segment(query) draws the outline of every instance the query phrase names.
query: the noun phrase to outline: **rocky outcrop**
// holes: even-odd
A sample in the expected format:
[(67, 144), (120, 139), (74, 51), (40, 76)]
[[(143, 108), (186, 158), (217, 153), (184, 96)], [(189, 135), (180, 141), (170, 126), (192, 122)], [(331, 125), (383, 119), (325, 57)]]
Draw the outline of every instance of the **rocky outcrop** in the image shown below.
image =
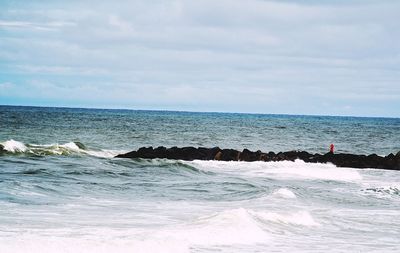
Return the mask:
[(232, 149), (221, 149), (218, 147), (210, 148), (198, 147), (200, 148), (190, 147), (184, 147), (180, 148), (176, 147), (168, 148), (161, 146), (156, 148), (150, 147), (143, 147), (129, 153), (117, 155), (118, 158), (143, 158), (147, 159), (162, 158), (180, 160), (185, 160), (189, 161), (194, 160), (209, 160), (232, 161), (246, 161), (250, 162), (255, 161), (292, 161), (299, 159), (309, 163), (331, 163), (339, 167), (366, 168), (376, 168), (383, 169), (400, 170), (400, 152), (383, 157), (375, 154), (367, 155), (345, 154), (341, 153), (335, 154), (331, 153), (321, 154), (312, 154), (305, 151), (292, 151), (275, 153), (273, 152), (264, 153), (259, 150), (254, 152), (247, 149), (240, 151)]

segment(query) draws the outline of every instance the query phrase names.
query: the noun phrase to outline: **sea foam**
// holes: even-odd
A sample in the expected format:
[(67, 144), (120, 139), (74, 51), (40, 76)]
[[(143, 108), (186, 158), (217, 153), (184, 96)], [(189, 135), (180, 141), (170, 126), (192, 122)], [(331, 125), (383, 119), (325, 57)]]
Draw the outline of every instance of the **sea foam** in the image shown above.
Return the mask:
[(295, 212), (286, 214), (282, 214), (273, 212), (251, 212), (254, 216), (259, 218), (265, 221), (294, 225), (309, 226), (320, 226), (320, 224), (316, 222), (308, 211), (299, 211)]
[(22, 142), (16, 141), (12, 139), (10, 140), (8, 140), (2, 143), (0, 143), (3, 147), (3, 149), (9, 152), (15, 153), (18, 152), (24, 152), (28, 149)]
[(103, 158), (112, 158), (121, 153), (126, 151), (120, 150), (111, 150), (103, 149), (95, 150), (87, 149), (82, 143), (78, 142), (70, 142), (63, 144), (54, 143), (52, 144), (25, 144), (21, 142), (12, 139), (1, 143), (0, 144), (5, 151), (11, 153), (23, 153), (42, 156), (47, 155), (70, 155), (74, 154), (77, 155), (88, 155)]
[(296, 197), (296, 196), (293, 192), (286, 188), (281, 188), (279, 189), (274, 191), (273, 194), (274, 196), (290, 199), (295, 199)]
[(188, 163), (195, 167), (203, 170), (215, 172), (221, 172), (244, 175), (251, 177), (264, 177), (280, 179), (291, 179), (298, 180), (296, 179), (317, 180), (350, 181), (357, 181), (362, 180), (362, 177), (356, 169), (348, 168), (339, 168), (332, 164), (309, 163), (299, 160), (294, 161), (266, 162), (261, 161), (253, 162), (241, 162), (233, 161), (229, 162), (219, 161), (203, 161), (197, 160)]
[(265, 243), (271, 239), (269, 233), (262, 229), (262, 225), (256, 221), (251, 213), (242, 207), (237, 209), (229, 209), (208, 216), (204, 216), (197, 219), (190, 223), (160, 232), (157, 236), (163, 238), (167, 238), (178, 241), (182, 241), (190, 245), (221, 245), (244, 244)]
[(189, 247), (183, 243), (165, 240), (142, 240), (130, 237), (112, 237), (103, 235), (103, 233), (98, 233), (100, 234), (89, 237), (69, 237), (61, 236), (39, 235), (28, 235), (16, 237), (6, 237), (0, 238), (0, 252), (20, 253), (24, 253), (28, 252), (33, 253), (40, 253), (47, 252), (51, 253), (55, 252), (60, 253), (94, 253), (107, 253), (111, 252), (116, 253), (129, 253), (133, 252), (138, 253), (162, 253), (167, 252), (186, 253), (190, 252)]

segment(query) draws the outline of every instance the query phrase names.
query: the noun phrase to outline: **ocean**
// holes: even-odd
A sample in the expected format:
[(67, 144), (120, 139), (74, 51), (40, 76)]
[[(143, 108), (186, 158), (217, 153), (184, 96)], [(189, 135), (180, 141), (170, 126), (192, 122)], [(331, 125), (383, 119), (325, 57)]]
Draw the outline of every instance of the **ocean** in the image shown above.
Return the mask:
[(326, 153), (331, 143), (335, 144), (336, 152), (343, 153), (388, 155), (400, 151), (400, 118), (378, 118), (212, 113), (56, 108), (0, 106), (0, 145), (4, 148), (0, 153), (0, 253), (39, 252), (175, 252), (400, 252), (400, 171), (369, 169), (338, 168), (331, 164), (309, 164), (301, 161), (263, 162), (181, 161), (161, 159), (150, 160), (113, 158), (118, 154), (127, 152), (143, 146), (196, 146), (273, 151), (304, 150), (310, 152)]

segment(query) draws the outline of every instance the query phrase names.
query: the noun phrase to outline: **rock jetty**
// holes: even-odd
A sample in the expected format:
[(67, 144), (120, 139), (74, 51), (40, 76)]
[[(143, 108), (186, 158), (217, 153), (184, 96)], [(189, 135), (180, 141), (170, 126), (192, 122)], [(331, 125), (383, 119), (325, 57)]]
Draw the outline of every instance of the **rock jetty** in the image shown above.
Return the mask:
[(231, 161), (245, 161), (249, 162), (256, 161), (292, 161), (299, 159), (309, 163), (331, 163), (339, 167), (364, 168), (373, 168), (395, 170), (400, 170), (400, 151), (395, 155), (391, 153), (385, 157), (374, 154), (368, 155), (361, 155), (340, 153), (312, 154), (305, 151), (292, 151), (275, 153), (271, 152), (265, 153), (261, 151), (251, 151), (247, 149), (240, 151), (232, 149), (222, 149), (218, 147), (209, 148), (201, 147), (197, 148), (193, 147), (174, 147), (168, 148), (161, 146), (156, 148), (150, 147), (142, 147), (135, 151), (117, 155), (118, 158), (141, 158), (148, 159), (161, 158), (190, 161), (193, 160), (208, 160)]

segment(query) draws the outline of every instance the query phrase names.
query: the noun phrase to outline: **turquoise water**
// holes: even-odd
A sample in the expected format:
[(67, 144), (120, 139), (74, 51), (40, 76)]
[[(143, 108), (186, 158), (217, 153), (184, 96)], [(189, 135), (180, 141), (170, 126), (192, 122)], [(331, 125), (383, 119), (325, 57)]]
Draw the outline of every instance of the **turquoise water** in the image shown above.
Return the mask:
[(199, 146), (273, 151), (302, 150), (313, 152), (327, 152), (330, 143), (334, 143), (338, 152), (349, 152), (361, 154), (375, 153), (384, 155), (400, 152), (400, 119), (306, 116), (233, 114), (52, 108), (16, 107), (0, 106), (0, 142), (3, 147), (0, 156), (0, 252), (324, 252), (400, 252), (400, 172), (366, 169), (337, 168), (330, 164), (306, 164), (302, 162), (243, 162), (147, 160), (115, 159), (114, 155), (145, 146)]

